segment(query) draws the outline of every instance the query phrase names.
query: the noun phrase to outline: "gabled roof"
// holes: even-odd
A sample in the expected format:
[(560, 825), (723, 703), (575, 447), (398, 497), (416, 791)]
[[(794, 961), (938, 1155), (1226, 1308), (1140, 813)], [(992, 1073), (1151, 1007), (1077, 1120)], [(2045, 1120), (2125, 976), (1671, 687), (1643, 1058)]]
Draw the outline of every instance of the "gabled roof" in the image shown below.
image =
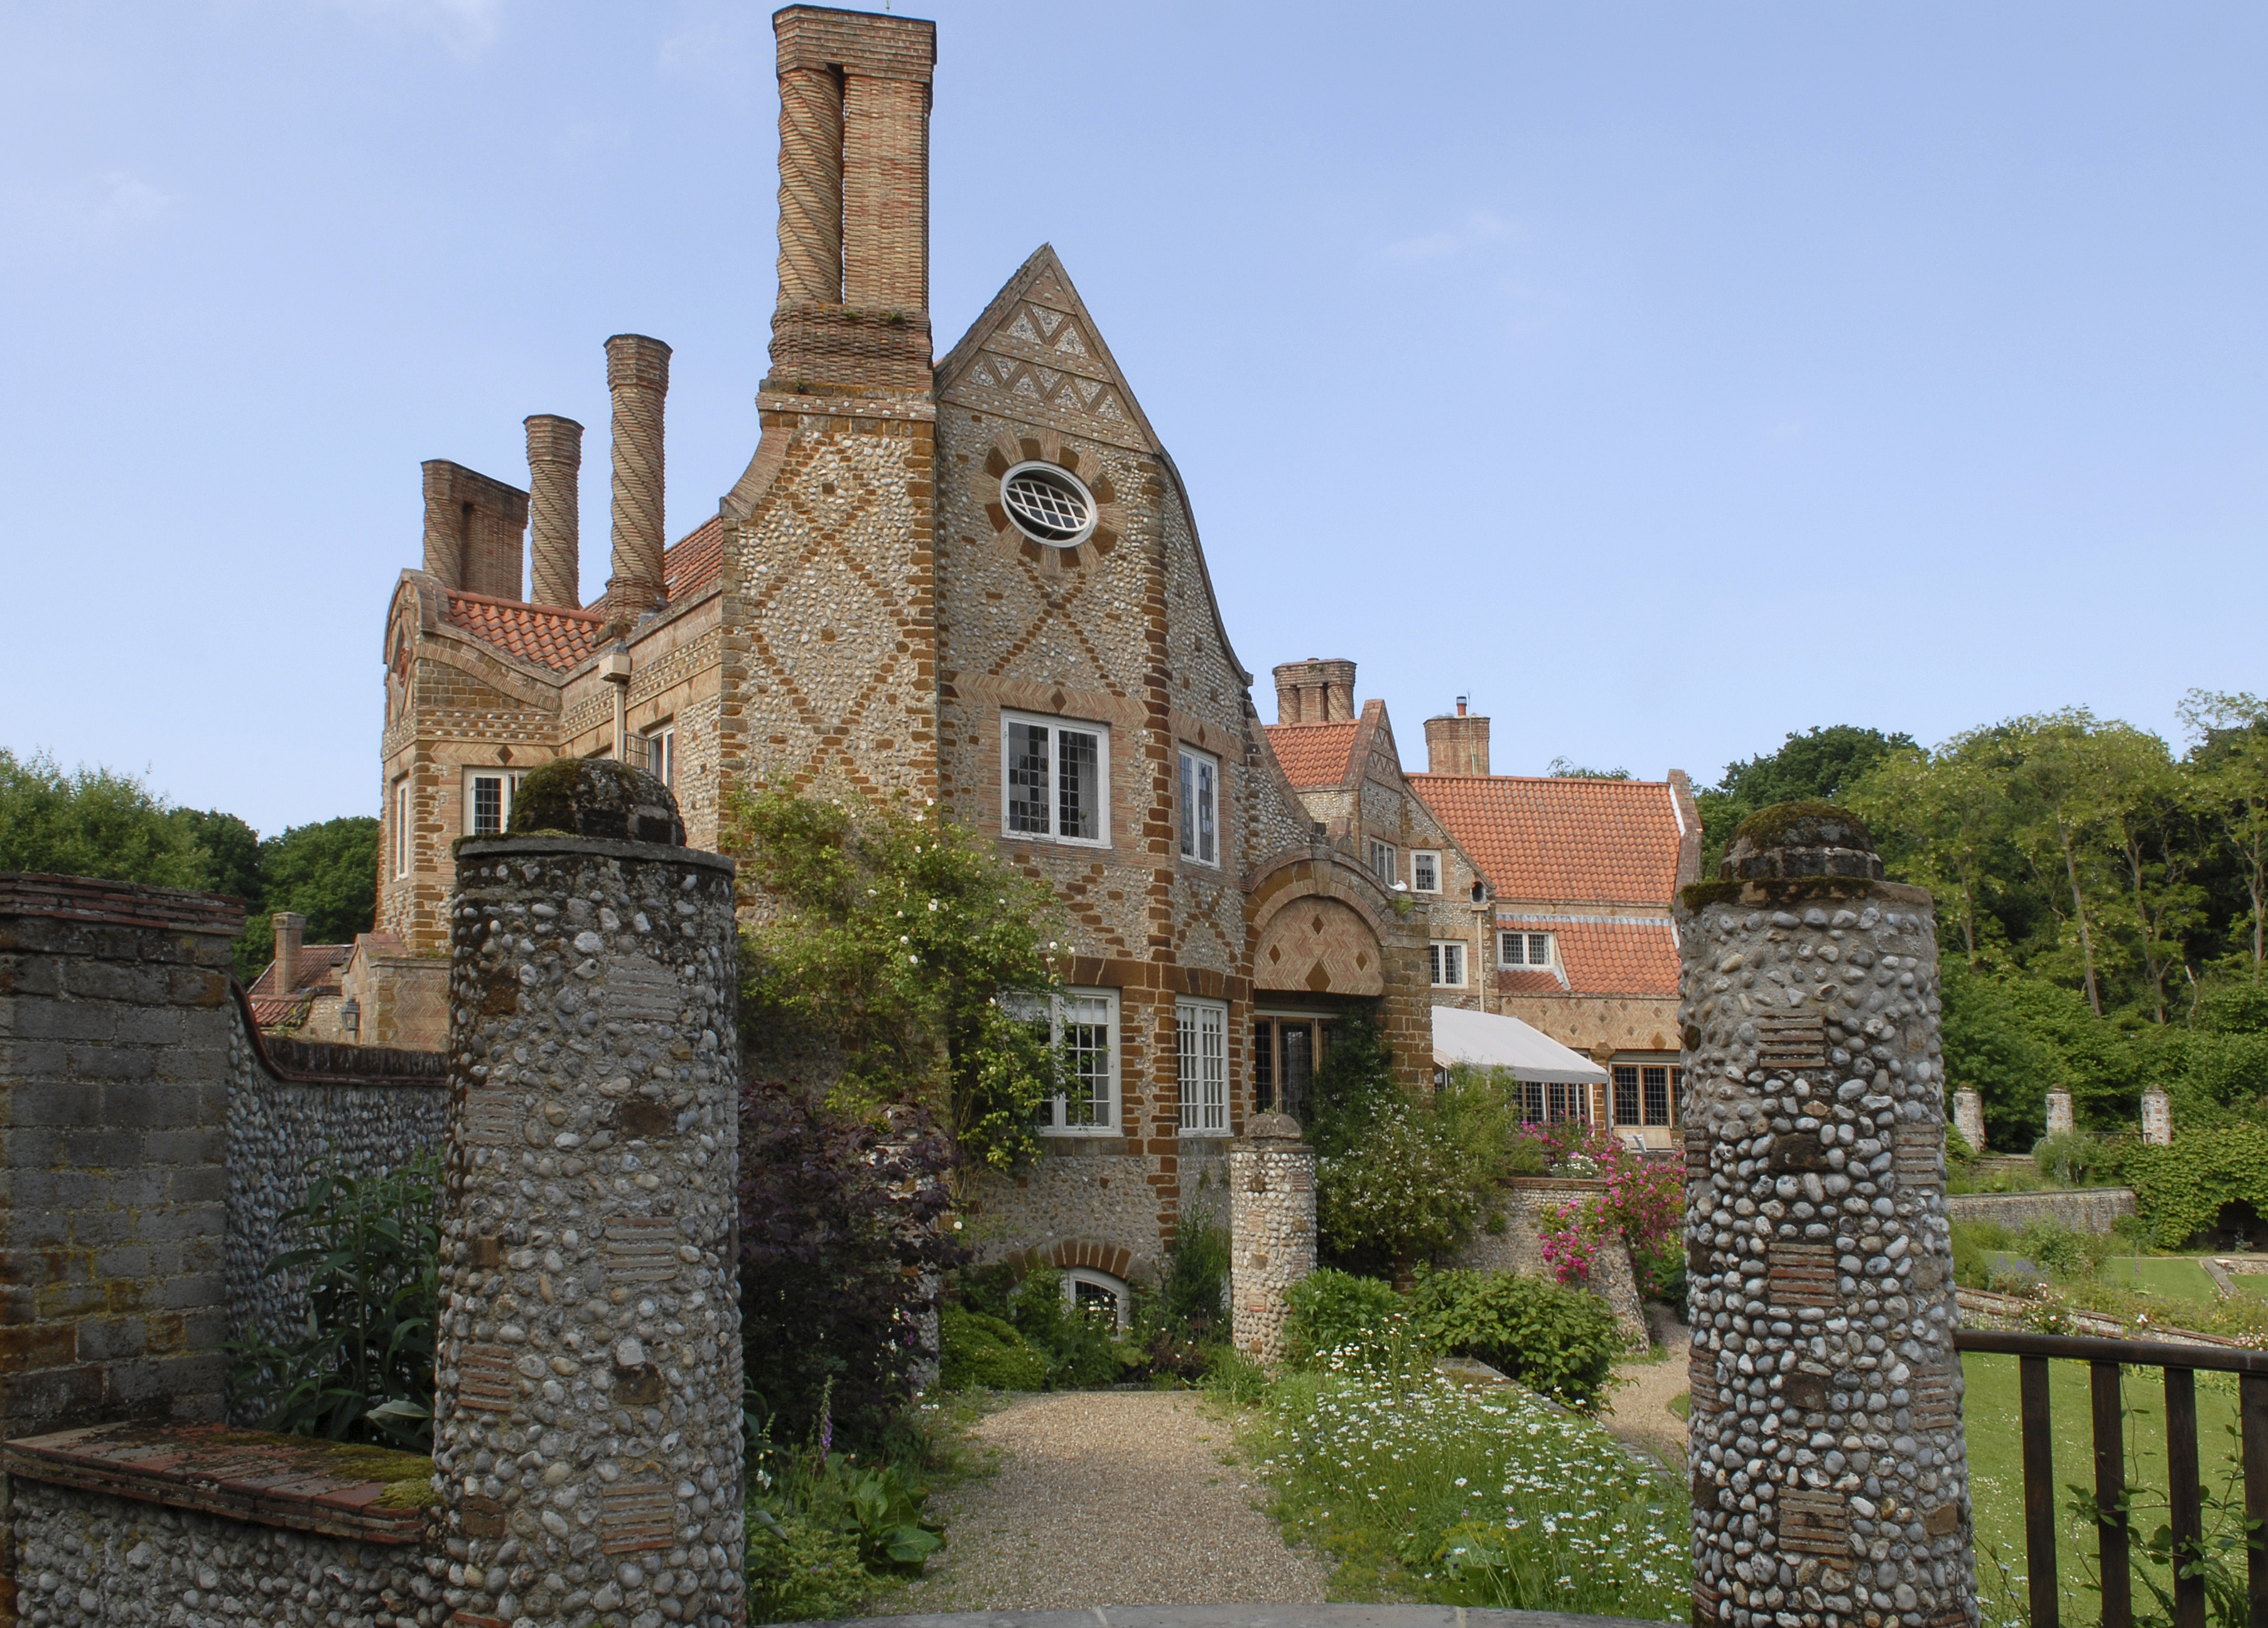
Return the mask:
[(1676, 887), (1683, 833), (1671, 785), (1665, 782), (1418, 773), (1406, 776), (1409, 785), (1486, 876), (1499, 901), (1668, 905)]
[(665, 592), (673, 604), (695, 598), (718, 581), (721, 573), (723, 527), (722, 516), (714, 516), (664, 552)]
[(1674, 928), (1668, 918), (1524, 917), (1498, 913), (1497, 925), (1503, 930), (1550, 931), (1555, 936), (1558, 960), (1555, 969), (1511, 969), (1498, 972), (1498, 988), (1506, 993), (1553, 996), (1637, 995), (1673, 998), (1679, 992), (1680, 961)]
[(1347, 781), (1359, 725), (1353, 721), (1332, 723), (1265, 726), (1269, 743), (1292, 788), (1301, 790), (1342, 785)]

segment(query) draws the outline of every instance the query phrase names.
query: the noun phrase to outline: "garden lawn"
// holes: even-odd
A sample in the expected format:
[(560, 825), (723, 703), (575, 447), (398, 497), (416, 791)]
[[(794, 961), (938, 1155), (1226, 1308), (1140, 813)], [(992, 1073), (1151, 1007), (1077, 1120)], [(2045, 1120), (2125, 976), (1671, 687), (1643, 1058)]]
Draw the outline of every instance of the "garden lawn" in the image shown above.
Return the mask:
[(2101, 1275), (2104, 1282), (2122, 1287), (2138, 1288), (2169, 1298), (2211, 1304), (2218, 1298), (2216, 1288), (2195, 1258), (2169, 1256), (2114, 1256), (2105, 1261)]
[(1685, 1621), (1690, 1619), (1689, 1506), (1680, 1485), (1636, 1462), (1598, 1423), (1543, 1401), (1519, 1385), (1469, 1389), (1434, 1372), (1427, 1361), (1362, 1370), (1335, 1358), (1323, 1372), (1287, 1375), (1273, 1386), (1247, 1440), (1248, 1452), (1276, 1492), (1275, 1512), (1292, 1543), (1309, 1543), (1337, 1561), (1334, 1598), (1416, 1597), (1441, 1603)]
[[(1967, 1386), (1963, 1413), (1970, 1470), (1978, 1586), (1987, 1627), (2015, 1628), (2029, 1618), (2018, 1358), (1971, 1353), (1962, 1358)], [(2092, 1589), (2097, 1540), (2093, 1526), (2069, 1511), (2074, 1483), (2092, 1492), (2093, 1467), (2088, 1365), (2073, 1360), (2050, 1363), (2051, 1428), (2058, 1526), (2058, 1580), (2064, 1621), (2087, 1623), (2100, 1618), (2100, 1598)], [(2167, 1482), (2161, 1370), (2129, 1368), (2124, 1383), (2127, 1411), (2127, 1479), (2136, 1491), (2132, 1523), (2139, 1541), (2165, 1522)], [(2197, 1377), (2200, 1462), (2207, 1487), (2220, 1490), (2228, 1481), (2236, 1416), (2235, 1377), (2200, 1373)], [(2141, 1565), (2138, 1551), (2133, 1586), (2135, 1611), (2170, 1615), (2170, 1605), (2157, 1606), (2145, 1574), (2169, 1591), (2165, 1570)], [(2210, 1543), (2216, 1524), (2209, 1510), (2205, 1528)]]

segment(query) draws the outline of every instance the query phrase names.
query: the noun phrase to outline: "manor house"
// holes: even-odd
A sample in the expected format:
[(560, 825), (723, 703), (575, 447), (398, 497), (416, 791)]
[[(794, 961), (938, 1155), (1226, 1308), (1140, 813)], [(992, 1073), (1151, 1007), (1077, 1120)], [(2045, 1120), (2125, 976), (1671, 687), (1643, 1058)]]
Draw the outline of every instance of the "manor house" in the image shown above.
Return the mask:
[[(378, 924), (397, 969), (445, 949), (454, 838), (504, 829), (518, 776), (559, 754), (623, 755), (673, 785), (695, 846), (730, 848), (724, 816), (735, 792), (769, 784), (933, 800), (998, 838), (1002, 852), (1063, 900), (1073, 935), (1070, 979), (1049, 1020), (1079, 1060), (1079, 1088), (1048, 1111), (1049, 1157), (985, 1197), (971, 1223), (984, 1251), (1035, 1250), (1111, 1291), (1152, 1267), (1185, 1205), (1223, 1176), (1226, 1142), (1258, 1109), (1299, 1110), (1331, 1020), (1359, 1002), (1373, 1010), (1413, 1087), (1432, 1073), (1431, 1007), (1438, 996), (1470, 1002), (1502, 903), (1454, 798), (1402, 797), (1390, 866), (1365, 846), (1381, 829), (1328, 806), (1305, 738), (1263, 726), (1212, 592), (1197, 520), (1180, 475), (1055, 250), (1040, 246), (940, 360), (929, 319), (928, 138), (935, 31), (930, 21), (792, 5), (775, 16), (781, 103), (777, 294), (757, 446), (715, 511), (669, 542), (662, 500), (669, 346), (641, 335), (609, 338), (612, 572), (587, 602), (577, 575), (581, 425), (550, 414), (528, 418), (526, 489), (441, 460), (425, 464), (423, 562), (401, 575), (387, 613), (383, 863)], [(1382, 714), (1336, 761), (1399, 769)], [(1432, 892), (1413, 902), (1404, 858), (1432, 853)], [(1677, 838), (1647, 908), (1666, 922)], [(1444, 979), (1441, 946), (1454, 940), (1476, 972)], [(1518, 921), (1569, 947), (1575, 928)], [(1638, 1027), (1659, 1050), (1668, 1020)], [(1606, 1025), (1587, 1046), (1631, 1038)], [(1528, 998), (1493, 983), (1491, 1003)]]

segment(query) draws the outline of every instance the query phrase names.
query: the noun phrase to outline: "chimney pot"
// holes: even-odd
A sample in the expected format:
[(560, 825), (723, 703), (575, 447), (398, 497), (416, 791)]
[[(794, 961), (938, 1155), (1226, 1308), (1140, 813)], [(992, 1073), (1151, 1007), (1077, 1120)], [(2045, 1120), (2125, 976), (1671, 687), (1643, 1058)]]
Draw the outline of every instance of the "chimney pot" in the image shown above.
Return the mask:
[(579, 607), (579, 475), (583, 425), (562, 416), (538, 414), (525, 419), (531, 479), (530, 510), (532, 519), (532, 603), (571, 608)]
[(664, 414), (671, 348), (659, 340), (638, 335), (617, 335), (606, 341), (608, 386), (612, 402), (612, 574), (606, 591), (610, 612), (635, 619), (661, 600), (665, 591)]

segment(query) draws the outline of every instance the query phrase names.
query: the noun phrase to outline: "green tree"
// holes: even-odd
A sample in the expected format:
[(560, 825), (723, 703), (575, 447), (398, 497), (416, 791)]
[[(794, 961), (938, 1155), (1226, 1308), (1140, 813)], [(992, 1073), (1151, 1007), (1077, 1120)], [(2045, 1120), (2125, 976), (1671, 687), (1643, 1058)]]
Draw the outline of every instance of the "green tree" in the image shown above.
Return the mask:
[(1956, 751), (1938, 755), (1904, 745), (1879, 761), (1848, 790), (1848, 802), (1867, 822), (1903, 880), (1929, 888), (1941, 905), (1953, 903), (1966, 961), (1972, 969), (1982, 964), (1985, 900), (1996, 885), (1995, 871), (2011, 827), (2005, 776), (1998, 764)]
[(235, 953), (239, 976), (249, 983), (273, 957), (273, 914), (287, 910), (305, 916), (307, 943), (345, 944), (374, 926), (379, 821), (370, 816), (344, 816), (288, 829), (258, 844), (260, 907), (250, 914)]
[(205, 851), (209, 865), (201, 887), (242, 901), (250, 913), (263, 907), (261, 840), (256, 831), (238, 816), (217, 810), (201, 811), (180, 809), (173, 811), (173, 818), (192, 833), (195, 842)]
[(2268, 956), (2268, 702), (2248, 693), (2224, 694), (2192, 689), (2179, 708), (2184, 722), (2197, 738), (2189, 762), (2198, 802), (2237, 862), (2250, 909), (2250, 978), (2258, 984)]
[(1849, 726), (1815, 726), (1802, 735), (1791, 732), (1777, 752), (1728, 764), (1718, 786), (1702, 790), (1696, 797), (1705, 836), (1705, 871), (1712, 874), (1734, 829), (1752, 813), (1778, 803), (1800, 800), (1845, 801), (1849, 790), (1869, 770), (1896, 749), (1912, 750), (1916, 744), (1907, 734)]
[(0, 748), (0, 869), (91, 876), (176, 888), (202, 888), (210, 880), (212, 861), (194, 829), (138, 778), (99, 767), (66, 772), (46, 753), (22, 759)]
[(774, 786), (730, 810), (726, 847), (746, 857), (740, 876), (764, 917), (744, 934), (742, 1017), (752, 1070), (828, 1077), (839, 1106), (870, 1112), (901, 1101), (919, 1102), (950, 1131), (966, 1160), (1004, 1169), (1038, 1153), (1035, 1116), (1057, 1088), (1060, 1072), (1046, 1035), (1021, 1015), (1019, 997), (1046, 996), (1061, 985), (1061, 909), (1049, 888), (1003, 862), (990, 842), (933, 807), (862, 799), (821, 799)]

